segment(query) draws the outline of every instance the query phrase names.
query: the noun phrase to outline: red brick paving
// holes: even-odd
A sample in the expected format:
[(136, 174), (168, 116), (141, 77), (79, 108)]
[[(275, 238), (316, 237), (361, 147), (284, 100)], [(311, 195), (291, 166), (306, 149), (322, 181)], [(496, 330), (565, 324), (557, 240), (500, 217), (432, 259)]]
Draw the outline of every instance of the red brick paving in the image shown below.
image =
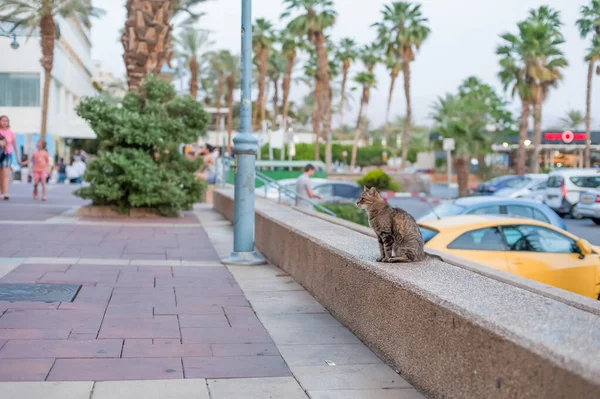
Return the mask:
[[(73, 303), (0, 302), (0, 381), (92, 381), (115, 380), (289, 376), (290, 372), (266, 331), (252, 310), (236, 281), (225, 267), (186, 267), (118, 265), (102, 265), (70, 264), (66, 259), (64, 264), (22, 264), (3, 278), (0, 282), (78, 283), (83, 285)], [(23, 256), (85, 257), (92, 258), (171, 259), (214, 261), (218, 265), (218, 259), (202, 227), (170, 227), (113, 225), (107, 226), (49, 224), (33, 226), (4, 225), (0, 232), (0, 257), (12, 252)]]

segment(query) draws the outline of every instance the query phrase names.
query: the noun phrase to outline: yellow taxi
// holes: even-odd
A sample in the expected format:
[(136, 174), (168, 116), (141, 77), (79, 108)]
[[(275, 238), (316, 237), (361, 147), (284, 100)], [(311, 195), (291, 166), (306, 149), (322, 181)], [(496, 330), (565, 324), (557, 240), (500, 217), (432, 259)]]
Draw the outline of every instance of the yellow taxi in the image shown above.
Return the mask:
[(423, 220), (418, 223), (427, 248), (433, 249), (460, 257), (491, 268), (501, 270), (594, 299), (600, 299), (600, 252), (587, 241), (565, 231), (548, 224), (534, 220), (487, 215), (479, 216), (460, 216), (448, 217), (436, 220)]

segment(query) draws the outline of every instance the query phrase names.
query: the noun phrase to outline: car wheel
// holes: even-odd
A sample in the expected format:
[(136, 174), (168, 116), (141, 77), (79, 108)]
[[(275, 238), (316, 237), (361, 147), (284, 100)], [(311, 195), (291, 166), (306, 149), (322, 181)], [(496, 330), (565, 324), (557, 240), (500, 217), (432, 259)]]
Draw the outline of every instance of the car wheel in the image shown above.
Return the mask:
[(597, 225), (600, 225), (600, 218), (591, 218), (593, 222)]
[(577, 210), (575, 204), (571, 209), (570, 214), (573, 219), (577, 219), (578, 220), (583, 218), (583, 217)]

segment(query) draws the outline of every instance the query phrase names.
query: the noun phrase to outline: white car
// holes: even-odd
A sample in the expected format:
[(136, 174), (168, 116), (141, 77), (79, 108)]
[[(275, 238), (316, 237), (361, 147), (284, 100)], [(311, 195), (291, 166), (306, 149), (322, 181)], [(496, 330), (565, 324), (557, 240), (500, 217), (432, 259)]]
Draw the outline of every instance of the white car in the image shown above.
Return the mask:
[(502, 189), (493, 194), (496, 196), (511, 198), (523, 198), (542, 201), (547, 187), (548, 174), (526, 174), (525, 179), (517, 183), (516, 185)]
[(580, 217), (578, 210), (575, 206), (579, 201), (582, 192), (600, 187), (600, 169), (585, 169), (563, 168), (554, 171), (549, 174), (546, 191), (544, 197), (544, 203), (552, 209), (558, 214), (562, 216), (570, 214), (574, 217)]
[[(289, 193), (295, 193), (296, 189), (296, 184), (297, 178), (292, 179), (283, 179), (276, 182), (280, 185), (279, 186), (271, 183), (266, 186), (266, 192), (265, 190), (265, 186), (256, 189), (255, 192), (257, 196), (258, 196), (276, 201), (279, 201), (280, 192), (279, 187), (282, 187), (281, 194), (281, 199), (283, 203), (289, 203), (294, 200), (294, 196)], [(318, 184), (323, 183), (328, 181), (327, 179), (319, 178), (311, 178), (311, 182), (314, 188)]]
[(592, 219), (595, 224), (600, 225), (600, 190), (596, 189), (592, 189), (581, 192), (580, 196), (580, 200), (576, 206), (577, 213), (583, 217), (587, 217)]

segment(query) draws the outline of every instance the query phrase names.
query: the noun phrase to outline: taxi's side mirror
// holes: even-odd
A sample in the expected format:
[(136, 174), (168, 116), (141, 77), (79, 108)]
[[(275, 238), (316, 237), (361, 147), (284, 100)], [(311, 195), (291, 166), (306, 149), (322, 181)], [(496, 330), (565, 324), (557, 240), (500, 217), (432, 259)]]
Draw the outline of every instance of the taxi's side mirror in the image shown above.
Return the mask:
[(577, 246), (579, 250), (580, 254), (582, 258), (586, 256), (591, 254), (593, 251), (592, 246), (588, 241), (583, 239), (579, 239), (576, 243)]

